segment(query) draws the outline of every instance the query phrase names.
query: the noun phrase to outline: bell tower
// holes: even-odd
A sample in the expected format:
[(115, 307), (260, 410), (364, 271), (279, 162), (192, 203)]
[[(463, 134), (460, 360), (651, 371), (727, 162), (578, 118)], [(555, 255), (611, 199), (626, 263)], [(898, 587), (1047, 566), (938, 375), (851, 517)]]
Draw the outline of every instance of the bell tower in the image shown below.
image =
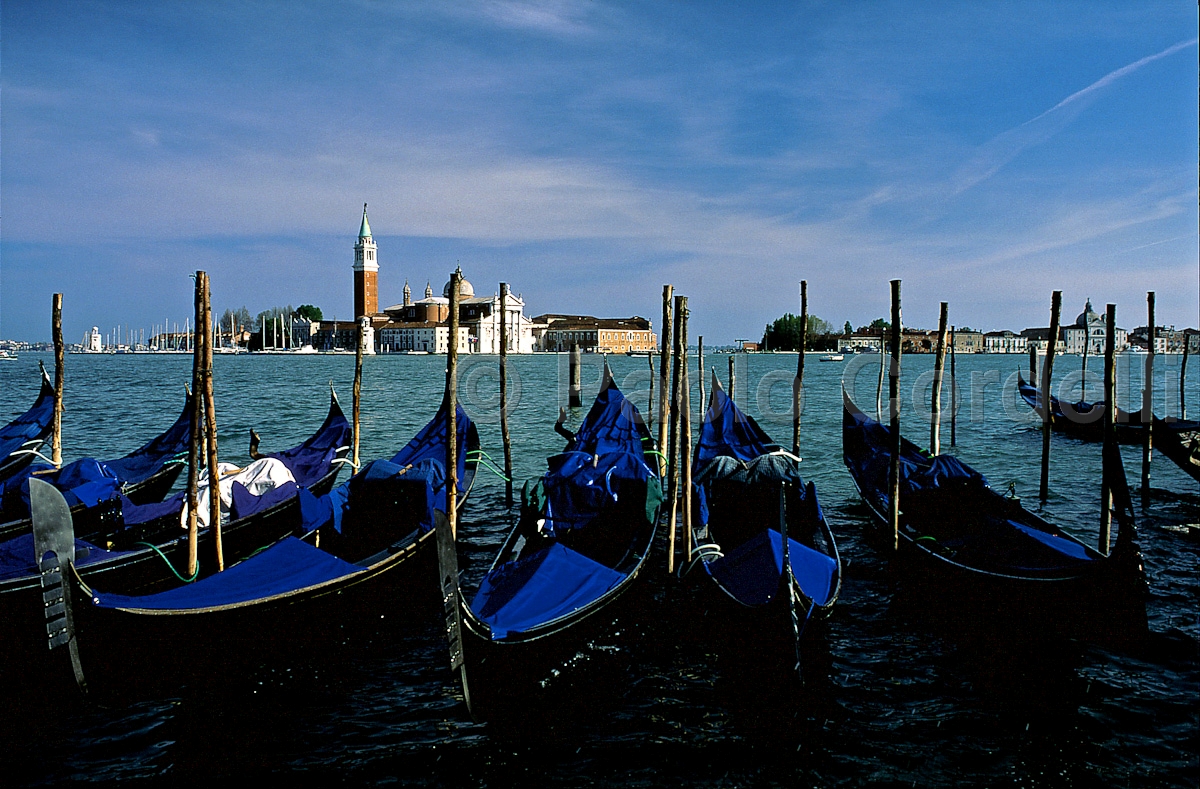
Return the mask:
[(372, 316), (378, 312), (378, 297), (377, 280), (378, 264), (376, 256), (376, 245), (372, 237), (367, 215), (367, 205), (365, 202), (358, 240), (354, 247), (355, 254), (354, 271), (354, 307), (356, 319), (366, 316)]

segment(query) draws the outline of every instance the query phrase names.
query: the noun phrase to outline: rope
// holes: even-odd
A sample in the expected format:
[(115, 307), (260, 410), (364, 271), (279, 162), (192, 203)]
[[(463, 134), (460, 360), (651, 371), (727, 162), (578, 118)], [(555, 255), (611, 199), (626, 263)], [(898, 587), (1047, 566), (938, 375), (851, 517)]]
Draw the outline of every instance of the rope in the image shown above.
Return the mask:
[(199, 561), (197, 557), (197, 564), (195, 573), (189, 578), (185, 578), (175, 569), (166, 555), (156, 546), (147, 542), (138, 542), (134, 545), (142, 545), (150, 548), (161, 557), (175, 576), (183, 583), (192, 583), (197, 579), (199, 572)]
[(502, 480), (506, 482), (512, 481), (506, 476), (503, 473), (496, 465), (488, 460), (480, 458), (476, 458), (476, 462), (483, 466), (486, 469), (492, 472)]

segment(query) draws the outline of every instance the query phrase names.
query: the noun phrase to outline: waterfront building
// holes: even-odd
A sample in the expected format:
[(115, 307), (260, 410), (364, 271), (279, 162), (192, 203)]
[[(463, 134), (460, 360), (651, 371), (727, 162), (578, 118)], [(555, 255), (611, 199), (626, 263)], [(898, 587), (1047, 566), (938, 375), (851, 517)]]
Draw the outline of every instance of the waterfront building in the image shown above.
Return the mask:
[(648, 319), (637, 316), (626, 318), (598, 318), (591, 316), (555, 314), (545, 314), (534, 318), (532, 323), (546, 326), (538, 331), (541, 336), (539, 349), (545, 351), (568, 351), (573, 344), (578, 344), (583, 351), (602, 353), (651, 352), (656, 350), (657, 338)]
[(954, 352), (971, 354), (984, 352), (984, 336), (982, 332), (970, 330), (955, 330), (953, 342)]
[(1008, 330), (989, 332), (983, 335), (983, 352), (1001, 354), (1027, 354), (1027, 341), (1025, 337)]
[[(459, 317), (460, 331), (465, 340), (460, 339), (459, 353), (499, 354), (501, 319), (507, 322), (509, 353), (531, 353), (535, 346), (533, 321), (523, 315), (524, 303), (520, 295), (510, 291), (506, 297), (505, 314), (502, 319), (499, 293), (478, 297), (472, 284), (464, 277), (460, 282)], [(427, 282), (425, 297), (416, 301), (411, 301), (411, 290), (406, 282), (403, 303), (385, 308), (386, 322), (379, 326), (379, 352), (425, 350), (444, 353), (449, 339), (448, 329), (450, 281), (444, 287), (441, 296), (434, 296), (432, 288)], [(440, 334), (430, 333), (438, 325), (446, 330)], [(461, 266), (455, 271), (461, 276)]]
[(93, 326), (90, 331), (85, 335), (84, 342), (84, 350), (92, 352), (100, 352), (103, 347), (102, 337), (97, 327)]
[[(1073, 354), (1082, 354), (1086, 344), (1089, 355), (1103, 356), (1106, 334), (1105, 318), (1094, 311), (1089, 298), (1085, 304), (1084, 311), (1078, 316), (1073, 324), (1060, 327), (1057, 342), (1058, 352)], [(1027, 344), (1035, 346), (1042, 354), (1048, 349), (1049, 327), (1038, 327), (1024, 329), (1020, 334), (1026, 338)], [(1124, 329), (1117, 327), (1114, 334), (1115, 351), (1120, 352), (1129, 348), (1128, 332)]]

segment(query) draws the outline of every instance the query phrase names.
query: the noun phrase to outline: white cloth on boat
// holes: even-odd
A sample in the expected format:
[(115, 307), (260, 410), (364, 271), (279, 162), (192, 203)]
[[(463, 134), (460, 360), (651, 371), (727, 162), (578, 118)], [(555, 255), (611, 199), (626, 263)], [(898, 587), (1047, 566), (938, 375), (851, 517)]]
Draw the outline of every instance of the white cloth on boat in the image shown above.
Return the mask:
[[(283, 462), (275, 458), (261, 458), (242, 468), (230, 463), (218, 463), (222, 522), (228, 521), (232, 500), (233, 483), (237, 482), (243, 485), (252, 495), (259, 496), (288, 482), (295, 482), (294, 476)], [(209, 524), (209, 477), (207, 468), (201, 471), (198, 480), (198, 503), (197, 518), (199, 529), (207, 528)], [(188, 507), (186, 500), (181, 512), (181, 525), (186, 529), (188, 521)]]

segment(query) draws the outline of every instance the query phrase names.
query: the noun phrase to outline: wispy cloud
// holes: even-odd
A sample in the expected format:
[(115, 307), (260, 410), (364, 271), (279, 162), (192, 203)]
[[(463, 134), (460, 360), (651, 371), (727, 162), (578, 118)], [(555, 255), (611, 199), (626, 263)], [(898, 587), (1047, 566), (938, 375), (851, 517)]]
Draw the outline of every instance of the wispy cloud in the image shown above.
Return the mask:
[(953, 193), (958, 194), (989, 178), (1028, 148), (1045, 142), (1070, 124), (1096, 97), (1099, 91), (1121, 78), (1134, 72), (1148, 64), (1197, 45), (1198, 39), (1194, 38), (1179, 43), (1113, 71), (1084, 88), (1070, 95), (1048, 110), (1014, 128), (1007, 130), (983, 145), (970, 160), (959, 169), (953, 180)]

